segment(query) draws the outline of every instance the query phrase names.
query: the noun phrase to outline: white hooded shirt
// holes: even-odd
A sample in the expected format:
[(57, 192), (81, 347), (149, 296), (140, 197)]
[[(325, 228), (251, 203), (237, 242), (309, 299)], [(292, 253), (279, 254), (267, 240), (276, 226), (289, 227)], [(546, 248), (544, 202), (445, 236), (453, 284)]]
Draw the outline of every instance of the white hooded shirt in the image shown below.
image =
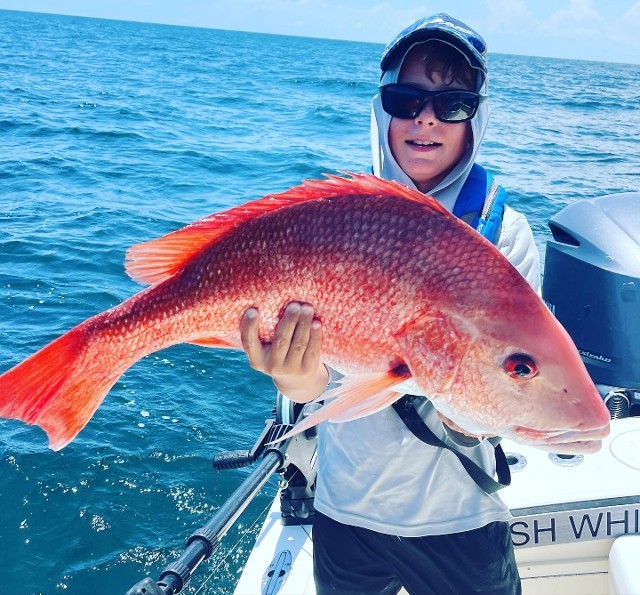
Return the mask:
[[(421, 442), (408, 429), (391, 406), (379, 412), (350, 422), (320, 424), (317, 464), (318, 475), (315, 506), (318, 511), (341, 523), (361, 527), (385, 534), (409, 537), (455, 533), (475, 529), (494, 521), (507, 521), (512, 517), (497, 493), (487, 495), (469, 476), (453, 453)], [(539, 291), (539, 257), (531, 230), (524, 216), (506, 206), (497, 246), (534, 288)], [(462, 159), (443, 181), (428, 193), (451, 211), (474, 162), (487, 126), (490, 105), (484, 101), (471, 121), (473, 140)], [(373, 98), (371, 136), (374, 175), (395, 180), (414, 188), (413, 182), (396, 163), (389, 146), (388, 131), (391, 117), (383, 111), (379, 95)], [(437, 436), (470, 458), (490, 475), (495, 477), (495, 453), (492, 445), (486, 441), (470, 447), (460, 446), (449, 437), (431, 404), (426, 400), (416, 408), (424, 421)], [(396, 83), (400, 66), (383, 73), (382, 84)], [(481, 72), (478, 76), (480, 92), (486, 92), (486, 77)]]

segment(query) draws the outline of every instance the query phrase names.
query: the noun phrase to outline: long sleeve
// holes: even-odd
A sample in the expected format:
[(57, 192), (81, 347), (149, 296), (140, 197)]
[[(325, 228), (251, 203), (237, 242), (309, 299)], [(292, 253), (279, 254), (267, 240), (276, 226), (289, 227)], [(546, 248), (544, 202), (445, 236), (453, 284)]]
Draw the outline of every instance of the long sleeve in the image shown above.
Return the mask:
[(500, 251), (522, 275), (526, 279), (536, 292), (540, 293), (541, 288), (540, 271), (540, 257), (531, 228), (525, 216), (507, 206), (504, 213), (501, 231), (497, 246)]

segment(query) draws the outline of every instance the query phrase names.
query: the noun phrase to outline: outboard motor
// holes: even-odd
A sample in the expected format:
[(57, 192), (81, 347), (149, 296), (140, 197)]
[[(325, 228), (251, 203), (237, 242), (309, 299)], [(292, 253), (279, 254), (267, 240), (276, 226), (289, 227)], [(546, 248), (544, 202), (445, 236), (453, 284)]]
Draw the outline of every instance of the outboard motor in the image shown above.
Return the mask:
[(554, 239), (547, 241), (542, 296), (548, 306), (573, 339), (591, 377), (610, 410), (612, 418), (640, 415), (640, 192), (607, 195), (596, 199), (581, 200), (568, 206), (550, 219), (549, 226)]

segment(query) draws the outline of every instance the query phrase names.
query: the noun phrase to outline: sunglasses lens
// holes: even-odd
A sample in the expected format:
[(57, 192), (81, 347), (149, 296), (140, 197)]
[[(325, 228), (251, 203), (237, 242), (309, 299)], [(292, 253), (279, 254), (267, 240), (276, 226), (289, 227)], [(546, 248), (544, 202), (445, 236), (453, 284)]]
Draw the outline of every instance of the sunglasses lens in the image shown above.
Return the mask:
[(434, 98), (434, 108), (437, 118), (446, 122), (460, 122), (470, 120), (475, 114), (479, 104), (479, 98), (477, 94), (467, 91), (448, 91), (437, 94)]
[(383, 108), (390, 116), (406, 119), (414, 118), (418, 115), (422, 108), (424, 100), (424, 94), (418, 89), (414, 89), (410, 87), (404, 87), (393, 85), (382, 87), (381, 97)]
[(381, 87), (381, 98), (383, 109), (391, 116), (404, 119), (409, 119), (417, 117), (424, 107), (427, 100), (432, 99), (434, 103), (435, 116), (442, 122), (463, 122), (471, 119), (475, 114), (480, 102), (479, 94), (469, 91), (453, 91), (431, 92), (406, 85), (392, 84)]

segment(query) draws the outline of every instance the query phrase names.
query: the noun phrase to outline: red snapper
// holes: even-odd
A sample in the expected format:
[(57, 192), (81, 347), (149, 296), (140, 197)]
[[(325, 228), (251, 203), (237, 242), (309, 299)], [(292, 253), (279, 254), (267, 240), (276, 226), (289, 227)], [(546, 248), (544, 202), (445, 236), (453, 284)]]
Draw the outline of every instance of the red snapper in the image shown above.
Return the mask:
[(252, 305), (260, 310), (260, 339), (270, 341), (285, 306), (292, 301), (311, 303), (323, 325), (323, 361), (345, 375), (344, 384), (329, 395), (337, 397), (306, 422), (307, 426), (329, 418), (345, 421), (371, 413), (395, 401), (404, 391), (428, 396), (438, 410), (470, 433), (498, 435), (560, 452), (590, 452), (598, 449), (609, 428), (609, 415), (572, 341), (535, 292), (494, 246), (443, 208), (436, 200), (398, 184), (364, 174), (345, 178), (331, 176), (215, 214), (164, 237), (130, 248), (126, 268), (132, 279), (152, 285), (118, 305), (83, 322), (0, 377), (0, 416), (39, 425), (47, 432), (52, 450), (63, 448), (84, 427), (116, 381), (136, 360), (182, 341), (213, 347), (240, 348), (239, 325), (243, 312)]

